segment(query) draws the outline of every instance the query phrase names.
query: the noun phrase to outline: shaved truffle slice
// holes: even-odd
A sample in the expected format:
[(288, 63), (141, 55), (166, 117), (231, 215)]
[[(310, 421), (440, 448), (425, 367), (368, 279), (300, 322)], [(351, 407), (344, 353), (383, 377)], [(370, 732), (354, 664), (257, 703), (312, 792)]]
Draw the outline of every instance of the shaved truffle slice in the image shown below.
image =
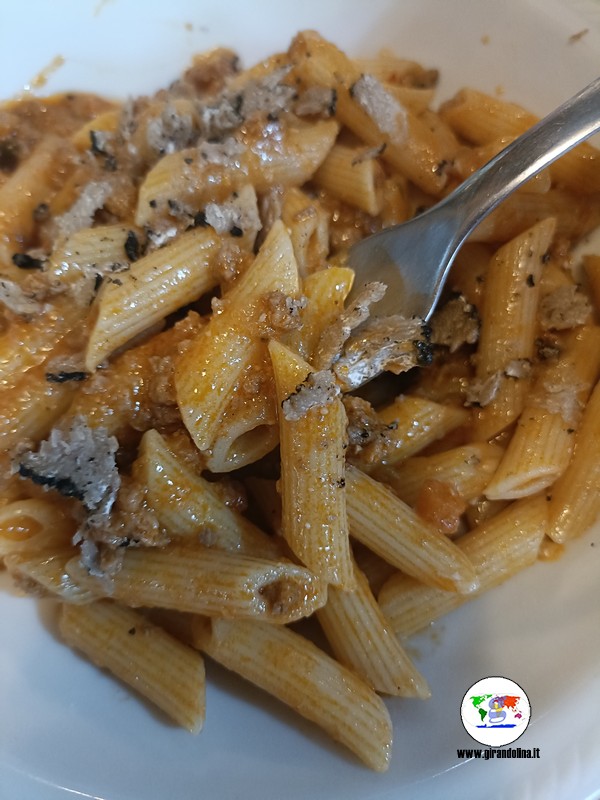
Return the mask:
[(460, 294), (450, 300), (440, 309), (435, 313), (431, 322), (432, 333), (431, 338), (432, 343), (447, 346), (452, 354), (464, 344), (473, 344), (477, 342), (479, 335), (479, 319), (477, 310), (473, 304), (469, 303), (464, 295)]
[(364, 74), (351, 88), (352, 97), (374, 122), (382, 133), (387, 134), (394, 143), (401, 143), (405, 140), (407, 133), (407, 116), (405, 110), (394, 96), (372, 75)]
[(550, 330), (564, 330), (584, 324), (591, 314), (592, 308), (588, 298), (574, 285), (559, 287), (544, 297), (540, 303), (540, 322), (543, 329)]
[(431, 349), (428, 339), (428, 329), (420, 318), (407, 319), (398, 314), (368, 321), (359, 327), (355, 334), (347, 340), (339, 357), (333, 365), (333, 370), (344, 391), (350, 391), (364, 384), (381, 373), (387, 371), (398, 374), (419, 365), (431, 363)]
[(105, 428), (90, 428), (82, 418), (76, 418), (66, 431), (54, 428), (48, 439), (42, 442), (37, 452), (28, 452), (21, 456), (18, 469), (21, 475), (48, 489), (54, 489), (65, 496), (78, 499), (92, 516), (108, 516), (120, 487), (120, 477), (116, 466), (117, 438), (109, 435)]

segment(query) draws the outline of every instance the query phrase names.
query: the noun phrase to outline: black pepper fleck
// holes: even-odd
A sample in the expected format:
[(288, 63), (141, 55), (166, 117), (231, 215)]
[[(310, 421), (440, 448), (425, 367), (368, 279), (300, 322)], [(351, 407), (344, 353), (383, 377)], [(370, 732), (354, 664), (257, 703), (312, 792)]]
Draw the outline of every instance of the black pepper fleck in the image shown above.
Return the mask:
[(19, 269), (38, 269), (42, 270), (44, 266), (44, 261), (41, 259), (33, 257), (25, 253), (14, 253), (12, 256), (12, 261)]

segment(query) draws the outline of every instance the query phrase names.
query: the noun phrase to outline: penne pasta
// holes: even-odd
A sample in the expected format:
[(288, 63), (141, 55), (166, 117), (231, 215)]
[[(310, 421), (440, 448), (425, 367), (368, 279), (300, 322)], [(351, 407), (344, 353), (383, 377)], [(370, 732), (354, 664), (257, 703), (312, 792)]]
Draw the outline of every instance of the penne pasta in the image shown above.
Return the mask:
[(207, 143), (203, 146), (163, 156), (147, 175), (140, 189), (135, 221), (141, 227), (149, 225), (167, 209), (169, 201), (179, 201), (193, 208), (202, 207), (209, 201), (221, 202), (234, 191), (249, 182), (259, 191), (264, 191), (275, 183), (285, 186), (301, 184), (308, 180), (329, 152), (338, 132), (338, 124), (332, 120), (325, 120), (314, 125), (287, 129), (283, 137), (279, 127), (260, 139), (252, 140), (251, 135), (216, 146)]
[(368, 766), (378, 771), (385, 771), (389, 764), (392, 739), (391, 722), (383, 701), (352, 672), (335, 661), (306, 639), (283, 626), (268, 626), (258, 622), (240, 621), (212, 620), (209, 633), (200, 637), (196, 644), (202, 651), (221, 664), (273, 695), (303, 716), (323, 728), (330, 736), (355, 752)]
[(424, 585), (418, 581), (400, 573), (395, 573), (382, 588), (378, 598), (383, 613), (399, 636), (410, 636), (440, 617), (448, 613), (479, 594), (501, 584), (510, 577), (536, 561), (543, 537), (548, 530), (548, 512), (546, 499), (539, 496), (517, 501), (495, 516), (459, 539), (458, 547), (476, 566), (478, 588), (471, 595), (459, 594)]
[(446, 181), (441, 165), (443, 158), (435, 138), (425, 124), (411, 111), (403, 106), (374, 78), (362, 76), (360, 70), (342, 52), (313, 32), (304, 32), (296, 37), (290, 50), (296, 73), (302, 82), (334, 89), (337, 97), (336, 118), (368, 144), (377, 147), (385, 145), (382, 156), (390, 164), (417, 184), (424, 191), (435, 195), (440, 193)]
[(196, 229), (180, 237), (166, 248), (155, 251), (137, 262), (120, 278), (104, 285), (98, 300), (98, 316), (91, 331), (85, 361), (86, 370), (92, 371), (116, 350), (153, 325), (163, 321), (165, 317), (213, 288), (216, 282), (212, 261), (218, 246), (218, 236), (203, 229)]
[(578, 147), (511, 196), (478, 226), (455, 259), (441, 302), (429, 320), (377, 316), (387, 287), (376, 279), (358, 288), (347, 258), (352, 245), (433, 205), (536, 120), (534, 114), (503, 100), (467, 88), (440, 106), (434, 94), (438, 71), (387, 52), (368, 59), (353, 59), (314, 31), (301, 31), (284, 50), (245, 70), (225, 47), (199, 56), (167, 88), (120, 103), (82, 94), (14, 100), (0, 114), (0, 567), (19, 593), (40, 597), (60, 608), (60, 631), (66, 643), (126, 683), (184, 728), (199, 732), (205, 717), (204, 653), (319, 726), (376, 772), (388, 769), (392, 745), (391, 717), (380, 693), (398, 716), (397, 697), (437, 696), (399, 641), (540, 560), (553, 559), (600, 517), (600, 326), (600, 256), (586, 255), (580, 270), (578, 242), (600, 223), (600, 154), (591, 144)]
[(468, 421), (470, 415), (466, 409), (438, 403), (414, 395), (400, 395), (393, 402), (378, 411), (378, 419), (386, 427), (385, 434), (374, 442), (366, 445), (357, 455), (357, 461), (368, 468), (374, 463), (395, 464), (415, 454)]
[(479, 402), (481, 408), (476, 416), (475, 429), (477, 438), (489, 439), (512, 423), (522, 411), (530, 383), (529, 370), (535, 347), (536, 311), (539, 298), (539, 286), (544, 258), (555, 230), (555, 219), (549, 219), (531, 228), (501, 248), (492, 259), (487, 273), (482, 324), (476, 358), (477, 368), (476, 377), (483, 396), (493, 383), (491, 397)]
[(349, 464), (346, 471), (347, 505), (350, 534), (391, 564), (425, 583), (459, 593), (471, 593), (478, 587), (473, 564), (453, 543), (424, 521), (385, 486)]
[(585, 326), (577, 329), (564, 342), (560, 360), (540, 372), (531, 396), (518, 421), (517, 427), (495, 475), (485, 490), (485, 495), (491, 499), (514, 499), (538, 492), (554, 483), (567, 467), (572, 452), (574, 435), (577, 429), (581, 412), (600, 373), (600, 327)]
[(599, 430), (600, 387), (597, 382), (594, 388), (581, 420), (575, 439), (573, 454), (566, 469), (551, 489), (549, 536), (557, 543), (562, 544), (584, 533), (596, 520), (600, 511), (600, 494), (597, 489), (600, 473), (600, 461), (597, 450)]
[(470, 502), (481, 495), (496, 471), (502, 455), (501, 447), (489, 443), (475, 442), (475, 443), (445, 450), (428, 456), (414, 456), (395, 466), (380, 466), (374, 473), (379, 480), (390, 486), (405, 503), (414, 506), (418, 503), (419, 495), (428, 482), (435, 481), (448, 485), (466, 502)]
[[(273, 367), (279, 413), (280, 445), (282, 464), (281, 485), (282, 507), (282, 534), (297, 558), (327, 583), (350, 589), (354, 583), (346, 511), (345, 479), (346, 413), (342, 402), (331, 385), (326, 385), (327, 375), (312, 372), (309, 363), (273, 339), (268, 345)], [(307, 406), (297, 410), (292, 404), (296, 400), (300, 405), (304, 396)], [(317, 383), (311, 383), (311, 377), (317, 379)]]
[(172, 452), (162, 436), (155, 429), (145, 432), (140, 447), (139, 456), (134, 465), (133, 472), (140, 485), (146, 487), (145, 499), (172, 540), (198, 542), (206, 546), (266, 557), (277, 557), (283, 555), (283, 550), (277, 540), (267, 536), (247, 519), (226, 504), (211, 483), (195, 472)]
[(314, 175), (313, 179), (317, 185), (330, 192), (344, 202), (374, 216), (380, 213), (383, 203), (382, 189), (384, 177), (384, 173), (376, 159), (377, 151), (337, 144), (332, 147), (324, 161)]
[(66, 566), (67, 572), (77, 584), (111, 597), (126, 605), (134, 607), (142, 606), (157, 607), (199, 614), (238, 617), (251, 617), (278, 623), (286, 623), (308, 615), (325, 601), (326, 593), (323, 585), (311, 572), (288, 561), (276, 561), (199, 546), (170, 545), (164, 548), (130, 548), (125, 552), (120, 570), (110, 581), (88, 575), (77, 559), (72, 559)]
[(191, 648), (181, 643), (137, 612), (108, 601), (99, 601), (83, 606), (63, 605), (59, 624), (61, 635), (70, 646), (81, 651), (98, 666), (107, 669), (157, 706), (178, 724), (195, 734), (201, 730), (205, 716), (205, 673), (202, 657)]
[(298, 271), (290, 239), (281, 222), (277, 223), (270, 231), (255, 261), (225, 297), (218, 312), (178, 360), (175, 373), (175, 383), (179, 405), (185, 425), (200, 451), (207, 452), (208, 462), (214, 471), (227, 471), (258, 459), (277, 445), (276, 410), (268, 390), (258, 394), (256, 388), (272, 381), (266, 345), (256, 330), (260, 317), (266, 313), (265, 300), (277, 292), (292, 298), (299, 293)]
[(317, 618), (337, 659), (354, 671), (375, 690), (384, 694), (428, 698), (430, 693), (426, 680), (422, 677), (390, 628), (373, 595), (365, 576), (355, 566), (356, 587), (351, 591), (330, 587), (327, 602), (317, 613)]

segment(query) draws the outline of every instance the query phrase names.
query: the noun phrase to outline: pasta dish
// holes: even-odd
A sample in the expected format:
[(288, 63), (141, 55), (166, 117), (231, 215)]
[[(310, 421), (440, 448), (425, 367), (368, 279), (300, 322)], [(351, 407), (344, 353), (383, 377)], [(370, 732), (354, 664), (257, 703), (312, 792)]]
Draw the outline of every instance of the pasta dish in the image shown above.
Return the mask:
[(205, 715), (205, 656), (264, 689), (319, 726), (377, 772), (389, 767), (393, 730), (383, 695), (426, 699), (434, 692), (409, 655), (403, 639), (543, 558), (551, 558), (594, 523), (600, 513), (600, 385), (600, 256), (588, 256), (575, 268), (572, 247), (600, 223), (600, 155), (590, 144), (580, 145), (513, 195), (478, 227), (455, 261), (442, 302), (430, 322), (376, 314), (386, 287), (377, 281), (356, 287), (344, 257), (354, 242), (419, 213), (437, 202), (537, 119), (511, 102), (467, 88), (437, 107), (437, 71), (385, 51), (373, 59), (352, 59), (314, 31), (303, 31), (280, 53), (246, 70), (226, 48), (199, 55), (180, 78), (154, 94), (118, 102), (83, 94), (18, 99), (0, 107), (0, 323), (1, 437), (0, 561), (24, 593), (56, 600), (64, 641), (136, 689), (181, 726), (198, 733)]

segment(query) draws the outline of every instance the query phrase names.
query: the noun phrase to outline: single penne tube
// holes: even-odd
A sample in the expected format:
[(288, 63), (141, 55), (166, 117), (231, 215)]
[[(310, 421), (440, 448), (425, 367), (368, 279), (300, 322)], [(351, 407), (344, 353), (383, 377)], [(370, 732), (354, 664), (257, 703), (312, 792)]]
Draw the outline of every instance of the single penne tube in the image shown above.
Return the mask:
[(196, 147), (163, 156), (147, 174), (140, 188), (135, 220), (140, 227), (153, 224), (153, 220), (168, 215), (168, 202), (179, 201), (194, 209), (202, 208), (208, 201), (221, 202), (234, 191), (249, 183), (259, 192), (268, 190), (275, 183), (283, 186), (302, 185), (310, 178), (326, 156), (335, 140), (339, 129), (336, 120), (324, 120), (315, 124), (283, 129), (277, 125), (270, 134), (264, 134), (262, 127), (257, 129), (258, 140), (252, 141), (252, 131), (247, 136), (226, 140), (224, 144), (201, 143)]
[(566, 469), (551, 488), (549, 536), (556, 542), (562, 544), (586, 532), (597, 519), (600, 513), (600, 493), (598, 489), (600, 482), (600, 459), (598, 449), (600, 438), (600, 384), (597, 383), (586, 406), (575, 438), (573, 454)]
[(14, 552), (7, 554), (4, 558), (5, 567), (15, 580), (22, 585), (31, 593), (39, 596), (62, 600), (70, 604), (86, 604), (97, 598), (101, 597), (103, 593), (92, 586), (82, 586), (66, 573), (66, 565), (76, 556), (77, 550), (73, 545), (63, 544), (59, 546), (55, 545), (50, 550), (42, 549), (29, 552)]
[(490, 500), (515, 499), (534, 494), (551, 485), (567, 466), (571, 454), (574, 429), (564, 419), (560, 413), (554, 413), (544, 408), (527, 405), (517, 421), (517, 426), (496, 474), (485, 489), (485, 494)]
[(285, 191), (282, 202), (281, 217), (289, 232), (300, 275), (304, 277), (323, 267), (329, 251), (329, 219), (318, 199), (311, 197), (298, 187), (292, 186)]
[(433, 480), (448, 484), (464, 501), (469, 502), (482, 494), (496, 470), (503, 452), (499, 446), (482, 442), (476, 442), (427, 456), (414, 456), (397, 465), (391, 466), (382, 465), (373, 472), (373, 476), (391, 487), (402, 500), (412, 506), (417, 504), (420, 492), (426, 483)]
[(195, 734), (202, 729), (205, 716), (205, 671), (202, 656), (195, 650), (185, 645), (137, 612), (109, 601), (99, 601), (83, 606), (63, 605), (59, 622), (60, 633), (67, 644), (85, 654), (87, 658), (99, 667), (107, 669), (157, 706), (178, 724)]
[(195, 645), (216, 661), (280, 700), (302, 716), (318, 725), (332, 738), (347, 747), (372, 769), (382, 772), (388, 768), (391, 755), (392, 729), (388, 712), (381, 698), (354, 673), (333, 659), (306, 638), (283, 626), (273, 626), (251, 621), (213, 619), (209, 628), (205, 628)]
[(98, 299), (97, 317), (91, 331), (85, 361), (86, 369), (92, 371), (115, 351), (139, 334), (161, 321), (169, 314), (196, 299), (215, 286), (218, 280), (213, 269), (213, 260), (218, 250), (220, 239), (210, 228), (197, 228), (178, 237), (170, 244), (149, 254), (133, 264), (128, 271), (102, 286)]
[(380, 213), (383, 202), (382, 187), (383, 189), (384, 172), (377, 160), (377, 151), (363, 147), (351, 147), (336, 143), (312, 178), (314, 182), (344, 202), (374, 216)]
[(205, 479), (172, 452), (163, 437), (155, 430), (149, 430), (144, 435), (140, 445), (138, 458), (133, 467), (133, 475), (141, 485), (146, 487), (145, 500), (167, 532), (171, 540), (198, 542), (206, 546), (249, 554), (275, 558), (283, 554), (279, 540), (264, 533), (241, 514), (228, 506), (219, 495), (213, 484)]
[(395, 573), (381, 589), (378, 598), (382, 612), (397, 634), (402, 637), (409, 636), (471, 599), (499, 585), (518, 572), (535, 563), (543, 537), (548, 529), (548, 503), (545, 497), (538, 496), (517, 501), (458, 540), (457, 545), (475, 566), (479, 588), (470, 595), (463, 595), (434, 588), (400, 573)]
[(443, 160), (440, 164), (440, 170), (444, 167), (446, 162), (454, 164), (455, 157), (461, 152), (462, 147), (461, 143), (450, 126), (442, 119), (436, 111), (427, 108), (420, 112), (419, 117), (420, 121), (425, 124), (430, 133), (436, 141), (437, 151)]
[[(538, 117), (515, 104), (470, 88), (460, 90), (453, 98), (441, 106), (440, 113), (459, 135), (476, 144), (483, 144), (499, 137), (515, 138), (534, 125), (538, 121)], [(578, 192), (593, 193), (600, 190), (600, 152), (592, 145), (585, 142), (566, 154), (551, 166), (551, 172), (557, 181)]]
[[(481, 326), (476, 359), (476, 385), (481, 389), (475, 402), (480, 405), (474, 425), (476, 439), (489, 439), (515, 421), (523, 409), (530, 384), (529, 370), (535, 349), (536, 324), (543, 260), (550, 246), (555, 229), (555, 220), (550, 218), (527, 230), (500, 248), (491, 260), (487, 273)], [(486, 397), (486, 388), (493, 383), (494, 387)]]
[(57, 136), (46, 136), (30, 156), (9, 177), (0, 187), (0, 207), (2, 211), (0, 218), (0, 257), (4, 276), (20, 282), (23, 276), (21, 271), (10, 262), (13, 253), (20, 252), (29, 239), (34, 228), (34, 211), (39, 204), (47, 201), (54, 192), (54, 176), (62, 171), (67, 174), (71, 168), (72, 150), (64, 140)]
[(478, 587), (474, 566), (455, 544), (423, 520), (388, 488), (349, 464), (346, 469), (346, 494), (348, 518), (351, 535), (397, 568), (429, 585), (460, 593), (471, 593)]
[(109, 581), (104, 578), (89, 576), (76, 558), (67, 564), (67, 573), (83, 588), (96, 589), (129, 606), (158, 607), (199, 614), (230, 617), (250, 617), (276, 623), (286, 623), (309, 615), (326, 600), (324, 584), (311, 571), (287, 561), (261, 558), (199, 546), (170, 545), (163, 548), (129, 548), (124, 554), (121, 568)]
[(462, 407), (438, 403), (418, 396), (400, 395), (393, 402), (378, 410), (377, 414), (381, 423), (388, 427), (384, 435), (361, 449), (357, 456), (357, 462), (368, 468), (378, 463), (395, 464), (415, 454), (453, 430), (468, 422), (470, 415), (469, 411)]
[[(325, 582), (351, 589), (354, 581), (346, 512), (345, 479), (345, 458), (347, 417), (342, 401), (333, 383), (323, 389), (318, 380), (325, 382), (328, 376), (314, 373), (306, 361), (275, 340), (271, 340), (269, 347), (273, 368), (279, 413), (281, 464), (282, 534), (296, 557)], [(308, 405), (298, 411), (287, 407), (293, 399), (301, 402), (302, 395)], [(311, 391), (318, 400), (311, 407)], [(316, 384), (310, 384), (311, 375), (316, 378)]]
[(295, 66), (295, 73), (302, 83), (330, 88), (336, 91), (336, 118), (367, 144), (377, 147), (386, 145), (381, 157), (426, 192), (438, 196), (445, 184), (446, 178), (440, 166), (443, 160), (438, 141), (425, 124), (410, 109), (405, 107), (374, 77), (362, 74), (359, 68), (337, 48), (312, 31), (305, 31), (296, 36), (290, 49), (290, 55)]
[(200, 451), (210, 451), (218, 437), (229, 437), (229, 455), (221, 458), (221, 467), (232, 469), (245, 463), (236, 454), (236, 441), (231, 441), (228, 427), (235, 424), (236, 413), (244, 414), (246, 405), (253, 406), (252, 419), (248, 419), (244, 434), (236, 427), (238, 436), (254, 434), (252, 456), (256, 458), (272, 449), (276, 442), (265, 435), (276, 426), (276, 410), (272, 392), (268, 391), (272, 377), (266, 345), (258, 333), (259, 319), (266, 314), (265, 299), (277, 292), (286, 297), (295, 297), (299, 292), (299, 276), (291, 242), (283, 224), (279, 220), (272, 227), (255, 260), (222, 300), (218, 311), (179, 358), (175, 370), (175, 384), (178, 403), (184, 423)]
[(514, 499), (536, 493), (549, 486), (563, 473), (569, 462), (581, 412), (600, 373), (600, 328), (596, 326), (580, 326), (566, 335), (560, 345), (560, 357), (540, 370), (527, 404), (519, 418), (516, 428), (495, 474), (484, 491), (489, 499)]
[(327, 604), (315, 612), (336, 659), (356, 672), (361, 678), (377, 692), (392, 695), (427, 698), (431, 695), (426, 681), (419, 672), (393, 632), (375, 600), (366, 578), (355, 565), (355, 588), (350, 591), (329, 587)]

